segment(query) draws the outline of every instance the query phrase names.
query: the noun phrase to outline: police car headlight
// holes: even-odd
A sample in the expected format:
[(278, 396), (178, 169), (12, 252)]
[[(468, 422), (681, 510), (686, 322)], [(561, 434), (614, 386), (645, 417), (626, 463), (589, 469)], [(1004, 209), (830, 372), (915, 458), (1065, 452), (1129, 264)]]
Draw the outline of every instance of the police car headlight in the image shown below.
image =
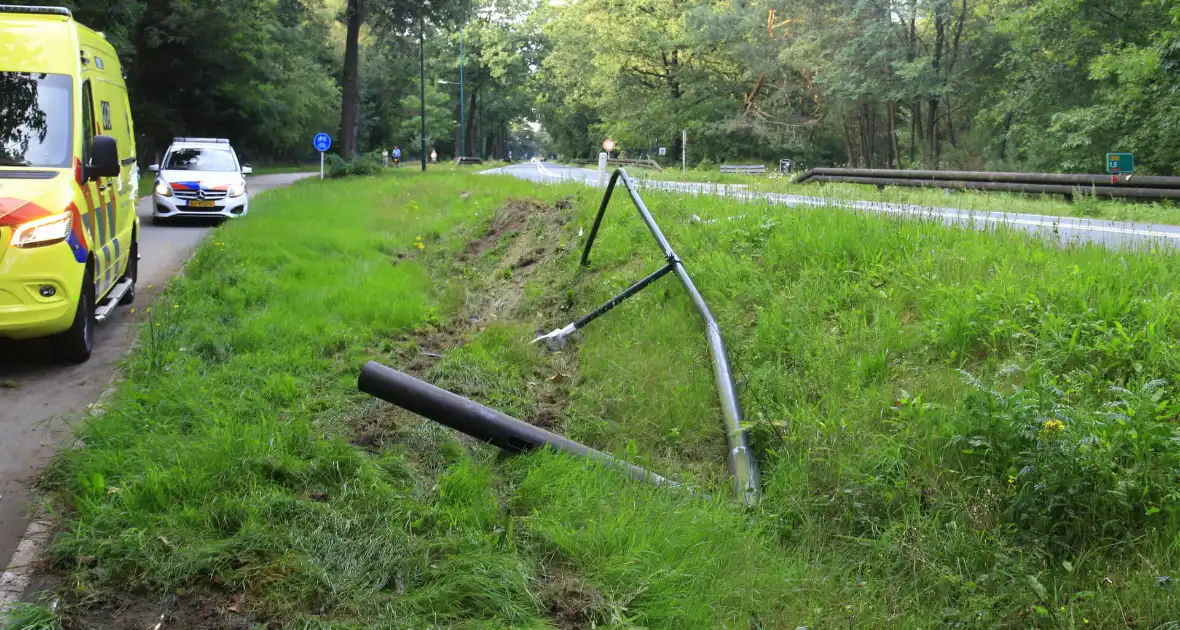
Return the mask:
[(16, 228), (11, 239), (11, 244), (15, 247), (33, 247), (49, 245), (65, 240), (70, 233), (72, 220), (71, 212), (64, 212), (23, 224)]
[(169, 184), (161, 180), (157, 182), (154, 189), (155, 193), (163, 197), (169, 197), (173, 196), (173, 191)]
[(246, 192), (246, 185), (244, 181), (240, 181), (229, 188), (228, 195), (231, 197), (238, 197), (244, 195)]

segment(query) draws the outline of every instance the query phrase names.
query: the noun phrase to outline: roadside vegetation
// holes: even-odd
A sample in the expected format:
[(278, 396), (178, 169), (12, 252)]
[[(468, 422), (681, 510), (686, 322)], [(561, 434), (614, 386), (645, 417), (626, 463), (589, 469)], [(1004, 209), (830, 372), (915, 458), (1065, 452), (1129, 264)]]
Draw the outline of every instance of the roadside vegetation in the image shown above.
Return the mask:
[[(643, 195), (715, 313), (726, 336), (752, 438), (761, 459), (764, 501), (748, 511), (727, 500), (721, 423), (699, 320), (678, 283), (667, 277), (583, 330), (569, 350), (550, 355), (528, 344), (537, 332), (564, 325), (660, 265), (660, 256), (625, 196), (610, 207), (589, 269), (577, 263), (599, 196), (585, 187), (542, 186), (509, 178), (401, 169), (384, 176), (304, 182), (258, 197), (250, 217), (219, 228), (154, 304), (116, 397), (78, 430), (85, 447), (59, 455), (43, 483), (62, 527), (50, 550), (65, 627), (110, 627), (140, 615), (149, 628), (163, 613), (175, 627), (242, 627), (268, 622), (310, 628), (928, 628), (1157, 628), (1180, 617), (1180, 458), (1175, 374), (1180, 373), (1177, 253), (1063, 246), (1005, 230), (985, 233), (884, 216), (647, 193)], [(701, 487), (713, 498), (690, 498), (635, 483), (577, 460), (544, 452), (512, 458), (354, 391), (359, 368), (376, 359), (503, 411)]]

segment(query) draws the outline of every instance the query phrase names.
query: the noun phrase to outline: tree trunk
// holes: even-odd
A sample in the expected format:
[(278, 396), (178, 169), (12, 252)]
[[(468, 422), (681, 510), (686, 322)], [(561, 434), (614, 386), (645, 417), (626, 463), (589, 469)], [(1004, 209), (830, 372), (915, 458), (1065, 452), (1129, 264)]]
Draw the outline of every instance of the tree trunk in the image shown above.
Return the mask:
[(858, 166), (856, 156), (854, 152), (852, 138), (852, 130), (850, 129), (847, 116), (845, 117), (842, 124), (843, 137), (846, 151), (847, 163), (850, 168), (857, 168)]
[(945, 98), (946, 104), (946, 115), (948, 135), (950, 141), (953, 147), (957, 148), (957, 142), (953, 120), (953, 112), (949, 95)]
[(340, 153), (346, 159), (354, 158), (357, 151), (357, 131), (359, 119), (360, 100), (359, 77), (359, 33), (363, 18), (363, 0), (348, 0), (346, 43), (342, 85), (340, 144)]
[(887, 108), (886, 112), (887, 118), (886, 124), (888, 136), (888, 143), (887, 168), (892, 169), (900, 167), (900, 154), (896, 131), (896, 123), (897, 101), (891, 101), (887, 103)]
[(928, 100), (928, 130), (929, 152), (928, 158), (930, 168), (937, 170), (939, 167), (940, 149), (939, 126), (939, 100), (937, 98)]
[(868, 136), (869, 140), (868, 153), (868, 158), (869, 168), (874, 168), (876, 164), (877, 128), (876, 111), (875, 107), (869, 107), (869, 127)]
[(920, 118), (920, 106), (911, 106), (910, 142), (909, 143), (909, 165), (911, 166), (915, 163), (916, 157), (916, 136), (921, 127)]
[(873, 169), (873, 164), (872, 137), (870, 137), (870, 127), (868, 127), (868, 103), (861, 103), (857, 119), (857, 126), (860, 133), (860, 158), (865, 164), (865, 169)]
[(1011, 111), (1006, 111), (1004, 117), (1004, 130), (1001, 139), (999, 154), (999, 159), (1003, 162), (1006, 158), (1006, 147), (1013, 115)]

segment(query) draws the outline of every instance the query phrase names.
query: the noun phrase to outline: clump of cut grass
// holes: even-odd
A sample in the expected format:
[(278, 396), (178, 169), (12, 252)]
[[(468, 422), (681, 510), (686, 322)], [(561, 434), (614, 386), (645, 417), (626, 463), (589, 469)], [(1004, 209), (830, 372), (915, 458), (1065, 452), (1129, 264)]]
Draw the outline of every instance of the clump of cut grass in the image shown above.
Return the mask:
[(62, 624), (59, 615), (46, 604), (19, 603), (0, 611), (0, 627), (4, 630), (61, 630)]

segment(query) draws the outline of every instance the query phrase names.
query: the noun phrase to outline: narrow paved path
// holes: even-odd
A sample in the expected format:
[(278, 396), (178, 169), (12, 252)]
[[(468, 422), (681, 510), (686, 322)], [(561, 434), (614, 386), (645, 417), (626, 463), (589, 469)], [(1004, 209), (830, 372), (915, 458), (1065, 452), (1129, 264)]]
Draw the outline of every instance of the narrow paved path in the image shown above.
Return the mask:
[[(634, 179), (639, 182), (640, 187), (697, 195), (703, 194), (732, 197), (745, 201), (763, 201), (792, 207), (803, 206), (835, 206), (856, 210), (940, 220), (948, 224), (968, 225), (981, 230), (1001, 224), (1060, 239), (1064, 242), (1094, 242), (1113, 248), (1162, 244), (1180, 247), (1180, 226), (1115, 221), (1032, 214), (974, 211), (948, 207), (938, 207), (817, 197), (752, 191), (747, 186)], [(569, 182), (596, 185), (598, 176), (595, 170), (558, 164), (529, 162), (488, 170), (483, 174), (504, 174), (531, 181), (552, 183)]]
[[(150, 197), (140, 200), (137, 211), (141, 219), (140, 249), (141, 253), (135, 314), (127, 308), (118, 308), (107, 321), (97, 327), (93, 357), (83, 365), (64, 365), (53, 362), (44, 341), (15, 342), (0, 339), (0, 574), (4, 570), (26, 529), (30, 510), (28, 487), (64, 440), (71, 436), (70, 424), (93, 403), (114, 376), (119, 362), (132, 344), (138, 324), (142, 319), (143, 308), (182, 267), (202, 238), (212, 228), (210, 223), (192, 223), (160, 227), (151, 223), (151, 201)], [(275, 174), (249, 177), (250, 195), (295, 182), (309, 174)]]

